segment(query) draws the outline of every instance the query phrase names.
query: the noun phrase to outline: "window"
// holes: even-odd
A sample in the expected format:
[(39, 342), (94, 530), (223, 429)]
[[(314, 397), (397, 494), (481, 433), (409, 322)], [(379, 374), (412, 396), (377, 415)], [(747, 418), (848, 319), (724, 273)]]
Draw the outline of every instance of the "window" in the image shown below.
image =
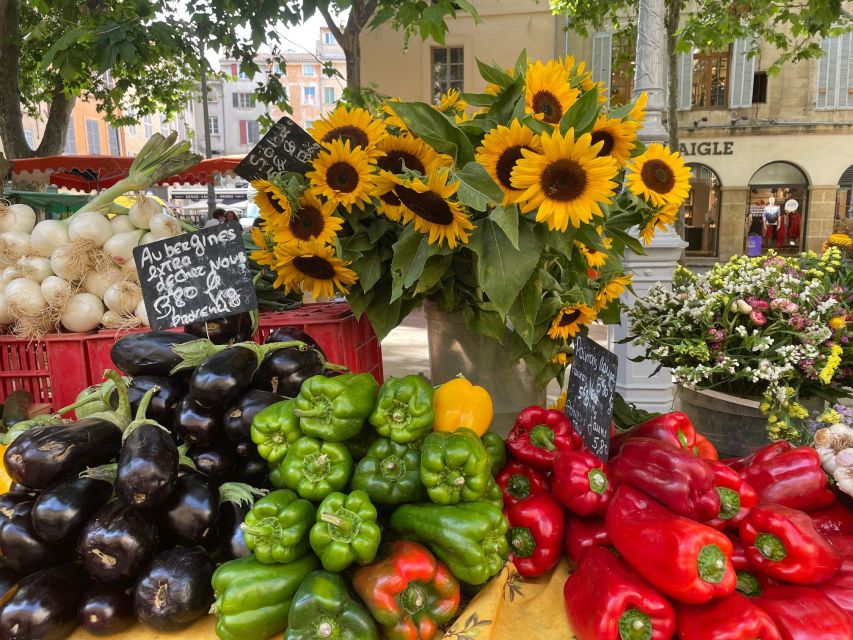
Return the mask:
[(836, 37), (823, 39), (821, 43), (822, 55), (818, 63), (816, 109), (853, 109), (853, 33), (849, 32)]
[(306, 119), (304, 122), (303, 127), (306, 131), (310, 129), (314, 122), (314, 120), (310, 120)]
[(337, 44), (334, 35), (329, 31), (323, 31), (323, 43), (326, 45), (332, 45)]
[(249, 108), (254, 108), (256, 105), (255, 95), (251, 93), (234, 93), (232, 96), (233, 107), (246, 109)]
[(210, 135), (219, 135), (219, 123), (218, 116), (209, 116), (208, 120), (209, 132)]
[(316, 103), (316, 87), (303, 87), (303, 103), (308, 105), (312, 105)]
[(249, 144), (254, 145), (260, 140), (259, 129), (259, 123), (255, 120), (239, 120), (240, 128), (240, 144), (245, 145)]
[(335, 102), (335, 91), (334, 87), (324, 87), (324, 103), (330, 104)]
[(153, 134), (153, 130), (152, 115), (147, 115), (143, 117), (143, 124), (144, 134), (146, 138), (150, 138)]
[(315, 68), (313, 64), (302, 64), (302, 75), (311, 77), (315, 76)]
[(246, 72), (241, 69), (237, 72), (238, 79), (243, 80), (249, 80), (251, 79)]
[(701, 164), (690, 164), (691, 172), (690, 184), (691, 190), (687, 201), (682, 204), (681, 211), (684, 221), (684, 238), (688, 244), (686, 248), (687, 252), (694, 255), (715, 256), (717, 252), (718, 225), (721, 202), (721, 190), (719, 178), (711, 168)]
[(273, 73), (276, 74), (281, 74), (282, 72), (281, 65), (277, 62), (273, 64)]
[(730, 55), (728, 51), (698, 53), (694, 55), (693, 64), (692, 104), (693, 109), (724, 108), (728, 106), (728, 84)]
[(753, 46), (753, 40), (738, 39), (732, 44), (730, 64), (731, 68), (729, 84), (729, 106), (733, 109), (750, 107), (752, 103), (753, 87), (755, 67), (755, 58), (748, 55)]
[(767, 102), (767, 92), (768, 74), (764, 71), (754, 72), (752, 98), (752, 103), (754, 104)]
[(77, 150), (76, 146), (75, 131), (74, 122), (73, 118), (69, 119), (69, 123), (68, 128), (66, 134), (66, 141), (64, 151), (65, 154), (76, 154)]
[(34, 137), (32, 129), (24, 128), (24, 136), (27, 144), (31, 149), (34, 148)]
[(591, 72), (593, 82), (604, 82), (604, 90), (606, 96), (609, 91), (608, 84), (611, 80), (612, 56), (612, 34), (608, 32), (598, 32), (593, 34), (592, 45), (592, 59)]
[(611, 106), (621, 106), (631, 101), (635, 64), (636, 39), (627, 34), (621, 34), (614, 39), (612, 43), (611, 66), (611, 73), (609, 81), (609, 89)]
[(87, 118), (85, 121), (86, 130), (87, 148), (89, 154), (101, 154), (99, 121)]
[(108, 125), (107, 130), (108, 136), (109, 154), (112, 156), (120, 156), (121, 154), (120, 148), (119, 131), (118, 129)]
[(432, 48), (432, 88), (433, 100), (435, 104), (439, 103), (441, 95), (452, 89), (463, 90), (464, 86), (464, 51), (462, 47), (451, 47), (447, 48)]

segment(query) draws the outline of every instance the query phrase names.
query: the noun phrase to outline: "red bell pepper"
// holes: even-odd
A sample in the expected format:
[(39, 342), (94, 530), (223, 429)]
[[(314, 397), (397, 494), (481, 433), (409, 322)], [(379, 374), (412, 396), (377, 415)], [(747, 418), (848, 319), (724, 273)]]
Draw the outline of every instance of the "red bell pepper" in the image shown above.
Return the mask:
[(507, 463), (497, 475), (495, 479), (502, 492), (505, 507), (509, 507), (530, 496), (548, 493), (549, 489), (547, 478), (538, 471), (520, 462), (514, 460)]
[(396, 541), (388, 546), (386, 558), (357, 570), (353, 576), (353, 587), (382, 628), (384, 638), (388, 640), (432, 640), (440, 631), (440, 627), (451, 620), (458, 610), (460, 599), (460, 584), (446, 566), (438, 561), (425, 547), (411, 541)]
[(830, 536), (826, 536), (825, 538), (837, 553), (843, 557), (841, 558), (853, 558), (853, 535), (834, 535)]
[(720, 509), (720, 498), (714, 485), (715, 475), (708, 463), (677, 447), (649, 438), (632, 438), (623, 445), (619, 455), (609, 462), (611, 474), (617, 485), (627, 485), (644, 492), (678, 514), (700, 521), (708, 521), (718, 516)]
[(850, 640), (853, 636), (853, 628), (846, 614), (831, 601), (825, 594), (814, 588), (798, 586), (778, 586), (767, 589), (752, 602), (767, 613), (774, 620), (783, 640)]
[(818, 532), (825, 536), (848, 535), (853, 535), (853, 512), (840, 501), (836, 501), (834, 504), (824, 509), (808, 512)]
[(636, 437), (650, 438), (668, 443), (674, 446), (693, 452), (693, 448), (696, 444), (696, 433), (692, 423), (685, 413), (675, 411), (652, 417), (627, 431), (622, 432), (612, 439), (610, 450), (612, 456), (618, 454), (625, 442)]
[(729, 596), (701, 605), (692, 605), (676, 604), (676, 613), (678, 636), (679, 640), (781, 640), (781, 635), (775, 624), (768, 614), (754, 605), (749, 599), (737, 592)]
[(828, 486), (827, 476), (821, 468), (820, 456), (816, 450), (810, 447), (802, 446), (781, 453), (772, 458), (751, 464), (741, 472), (743, 479), (753, 487), (758, 494), (760, 503), (777, 503), (790, 508), (806, 511), (817, 510), (830, 506), (835, 500), (835, 496)]
[(714, 460), (707, 460), (715, 476), (714, 484), (719, 495), (721, 504), (719, 516), (705, 523), (719, 530), (731, 529), (736, 530), (749, 511), (758, 501), (757, 494), (753, 488), (743, 481), (739, 473), (726, 465)]
[(580, 562), (588, 550), (595, 546), (609, 546), (610, 542), (604, 519), (600, 518), (582, 518), (572, 517), (567, 519), (565, 531), (564, 547), (567, 555), (576, 565)]
[(557, 449), (580, 449), (583, 441), (575, 431), (570, 419), (562, 412), (537, 406), (529, 406), (520, 412), (506, 441), (509, 452), (520, 461), (542, 471), (550, 471)]
[(560, 450), (555, 457), (551, 480), (552, 494), (563, 506), (576, 515), (582, 516), (603, 515), (612, 497), (614, 486), (607, 465), (592, 453), (586, 451)]
[(754, 464), (759, 464), (773, 458), (794, 448), (790, 442), (784, 440), (780, 440), (769, 444), (746, 456), (738, 458), (732, 458), (720, 460), (737, 471), (742, 472), (745, 468)]
[(613, 546), (636, 571), (666, 595), (688, 604), (701, 604), (714, 598), (731, 594), (735, 590), (737, 577), (731, 562), (732, 544), (725, 534), (693, 520), (679, 516), (651, 498), (628, 486), (622, 486), (617, 489), (606, 516), (607, 531)]
[(562, 556), (562, 550), (565, 522), (565, 516), (559, 503), (549, 494), (542, 494), (526, 498), (509, 508), (506, 513), (509, 529), (506, 535), (510, 553), (510, 558), (521, 576), (528, 577), (535, 577), (543, 574), (553, 568)]
[(697, 432), (695, 440), (694, 451), (697, 457), (708, 460), (718, 460), (719, 456), (715, 446), (703, 435)]
[(816, 584), (830, 579), (839, 569), (842, 558), (816, 530), (808, 514), (776, 504), (763, 504), (753, 508), (740, 525), (739, 534), (749, 560), (756, 570), (773, 578), (797, 584)]
[(835, 604), (849, 615), (853, 617), (853, 558), (843, 559), (842, 566), (836, 574), (828, 581), (814, 586), (826, 595)]
[(675, 632), (675, 615), (672, 607), (666, 599), (631, 569), (610, 550), (602, 547), (596, 547), (589, 550), (578, 568), (567, 580), (564, 587), (564, 603), (568, 620), (578, 640), (670, 640)]
[(736, 587), (736, 592), (750, 597), (757, 595), (761, 592), (761, 580), (754, 570), (746, 555), (745, 548), (738, 538), (733, 534), (727, 534), (732, 544), (732, 550), (731, 561), (736, 573), (737, 580)]

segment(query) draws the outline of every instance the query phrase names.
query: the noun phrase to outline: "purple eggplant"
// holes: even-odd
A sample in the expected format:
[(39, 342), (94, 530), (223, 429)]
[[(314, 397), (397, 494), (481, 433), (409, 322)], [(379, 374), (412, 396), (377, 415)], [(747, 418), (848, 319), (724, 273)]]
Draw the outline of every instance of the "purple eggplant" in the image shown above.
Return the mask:
[(187, 472), (179, 477), (172, 492), (167, 499), (157, 510), (156, 514), (159, 531), (163, 539), (175, 544), (191, 545), (200, 544), (212, 533), (218, 514), (220, 497), (218, 486), (206, 476), (195, 472)]
[(112, 496), (113, 488), (109, 482), (93, 478), (81, 477), (62, 481), (41, 493), (35, 502), (32, 511), (33, 528), (40, 538), (48, 542), (56, 543), (76, 538), (86, 523)]
[(149, 521), (147, 516), (127, 505), (120, 500), (113, 500), (100, 509), (84, 528), (77, 546), (77, 553), (85, 568), (93, 578), (104, 582), (133, 578), (152, 557), (157, 548), (158, 542), (157, 528)]
[(214, 534), (207, 540), (206, 547), (218, 562), (223, 562), (250, 555), (251, 552), (246, 545), (243, 531), (241, 527), (247, 513), (252, 508), (254, 501), (264, 493), (253, 486), (241, 483), (230, 482), (220, 486), (220, 500), (219, 511)]
[(106, 636), (118, 633), (127, 629), (134, 625), (136, 621), (130, 589), (124, 583), (95, 583), (84, 594), (78, 610), (78, 616), (81, 626), (89, 633), (98, 636)]
[(325, 354), (323, 350), (313, 337), (298, 327), (292, 326), (282, 326), (273, 330), (264, 341), (265, 344), (269, 344), (279, 342), (300, 341), (319, 351), (325, 358)]
[(10, 491), (0, 495), (0, 523), (13, 517), (20, 509), (19, 505), (30, 505), (22, 508), (29, 509), (38, 496), (36, 492), (28, 492), (18, 491), (14, 492)]
[[(268, 391), (254, 389), (243, 394), (234, 405), (226, 409), (224, 416), (224, 429), (226, 437), (232, 442), (237, 443), (251, 440), (250, 431), (251, 423), (257, 413), (274, 403), (282, 401), (283, 397)], [(274, 352), (268, 356), (279, 352)]]
[(303, 382), (311, 377), (323, 374), (325, 369), (325, 359), (318, 350), (311, 348), (302, 350), (296, 347), (289, 347), (274, 350), (266, 354), (254, 377), (253, 384), (256, 388), (267, 390), (288, 398), (293, 398), (298, 394)]
[(251, 314), (247, 312), (241, 313), (203, 322), (195, 323), (185, 326), (185, 332), (200, 338), (205, 338), (216, 344), (228, 344), (232, 342), (239, 342), (251, 340), (253, 332), (253, 326)]
[(71, 545), (65, 544), (55, 544), (44, 541), (37, 534), (33, 527), (32, 514), (33, 503), (20, 503), (15, 509), (12, 517), (0, 523), (0, 554), (6, 566), (19, 573), (24, 575), (69, 561), (72, 553)]
[(220, 484), (232, 480), (236, 471), (236, 462), (235, 457), (230, 448), (220, 445), (208, 447), (191, 447), (187, 454), (194, 464), (197, 470), (207, 476), (215, 482)]
[(232, 346), (206, 358), (196, 368), (190, 379), (189, 392), (195, 401), (206, 407), (221, 407), (229, 405), (251, 386), (253, 376), (258, 367), (258, 356), (256, 350), (239, 346)]
[(175, 430), (183, 441), (192, 445), (209, 446), (220, 440), (223, 428), (223, 412), (221, 408), (207, 408), (197, 403), (190, 395), (186, 395), (179, 403), (177, 407), (174, 422)]
[(176, 376), (168, 377), (140, 375), (133, 378), (128, 388), (132, 410), (134, 414), (138, 409), (140, 401), (146, 392), (155, 386), (160, 388), (154, 395), (146, 415), (151, 419), (168, 428), (173, 428), (176, 407), (187, 391), (187, 386), (183, 377)]
[(245, 483), (260, 488), (269, 488), (269, 467), (266, 461), (256, 454), (255, 456), (244, 459), (238, 459), (234, 477), (237, 482)]
[(183, 358), (172, 350), (173, 345), (186, 343), (197, 339), (195, 336), (183, 333), (160, 331), (154, 331), (127, 335), (116, 342), (111, 349), (110, 355), (113, 362), (119, 369), (132, 376), (143, 375), (168, 376), (173, 368), (181, 362)]

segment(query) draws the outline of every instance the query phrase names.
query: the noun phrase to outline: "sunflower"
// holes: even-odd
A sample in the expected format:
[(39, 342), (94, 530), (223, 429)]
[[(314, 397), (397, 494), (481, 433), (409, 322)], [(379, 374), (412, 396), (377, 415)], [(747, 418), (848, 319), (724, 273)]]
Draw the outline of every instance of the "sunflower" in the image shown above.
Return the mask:
[(641, 123), (645, 120), (646, 114), (645, 108), (648, 101), (648, 95), (646, 92), (642, 92), (637, 98), (631, 108), (627, 117), (629, 119)]
[(632, 193), (643, 198), (656, 207), (668, 204), (680, 204), (688, 197), (689, 189), (690, 169), (685, 166), (683, 158), (678, 152), (671, 152), (663, 145), (655, 143), (648, 146), (647, 150), (629, 164), (629, 172), (626, 179), (627, 186)]
[(603, 82), (593, 82), (591, 72), (585, 71), (585, 61), (580, 61), (576, 65), (574, 55), (568, 55), (559, 63), (563, 66), (571, 86), (579, 86), (583, 93), (598, 87), (598, 94), (597, 99), (599, 103), (606, 103), (608, 99), (604, 91), (605, 87)]
[(552, 357), (550, 362), (554, 364), (558, 364), (564, 366), (572, 363), (572, 355), (568, 353), (564, 352), (559, 352)]
[(554, 318), (548, 331), (548, 335), (553, 339), (564, 339), (576, 336), (581, 326), (589, 324), (595, 320), (597, 315), (596, 311), (584, 303), (571, 306), (567, 306), (560, 309)]
[(468, 105), (461, 97), (461, 91), (454, 89), (449, 89), (446, 93), (440, 96), (440, 101), (437, 109), (444, 114), (449, 116), (453, 116), (457, 123), (467, 120), (468, 116), (465, 110)]
[(645, 244), (650, 244), (653, 237), (657, 230), (662, 230), (673, 224), (677, 218), (680, 204), (672, 204), (664, 207), (659, 211), (653, 214), (651, 218), (641, 230), (640, 235)]
[(386, 134), (383, 122), (373, 118), (368, 111), (357, 107), (350, 109), (344, 106), (339, 106), (330, 114), (314, 122), (309, 132), (315, 140), (321, 144), (326, 145), (334, 140), (349, 141), (352, 148), (360, 148), (373, 158), (376, 154), (375, 150), (377, 145)]
[(276, 185), (266, 180), (260, 179), (251, 182), (252, 186), (256, 189), (256, 193), (253, 199), (255, 203), (259, 208), (261, 216), (266, 223), (274, 224), (279, 223), (286, 224), (291, 214), (292, 208), (285, 193), (280, 190)]
[[(503, 90), (503, 87), (495, 83), (488, 83), (484, 90), (485, 94), (497, 97)], [(513, 67), (506, 67), (505, 70), (506, 74), (512, 78), (514, 78), (517, 70)]]
[(452, 165), (452, 159), (447, 155), (439, 154), (431, 147), (420, 139), (410, 135), (389, 135), (382, 140), (377, 148), (385, 154), (376, 159), (376, 163), (380, 170), (384, 170), (396, 174), (404, 173), (403, 168), (421, 173), (425, 175), (436, 166), (448, 166)]
[(523, 192), (511, 185), (511, 173), (517, 161), (522, 158), (522, 149), (538, 152), (541, 151), (539, 136), (516, 119), (511, 122), (509, 127), (501, 125), (493, 129), (483, 138), (481, 146), (476, 150), (476, 160), (481, 164), (500, 187), (504, 193), (503, 205), (510, 204)]
[(402, 219), (402, 211), (404, 207), (399, 197), (395, 194), (394, 190), (401, 184), (401, 179), (389, 171), (382, 170), (378, 175), (374, 176), (373, 183), (374, 184), (371, 195), (379, 198), (377, 210), (386, 217), (395, 222), (400, 222)]
[(627, 123), (621, 118), (608, 119), (605, 115), (599, 115), (591, 132), (593, 145), (602, 141), (602, 147), (598, 152), (599, 156), (611, 156), (616, 160), (620, 167), (625, 165), (631, 158), (631, 150), (635, 148), (636, 129), (632, 123)]
[(523, 158), (517, 162), (511, 173), (511, 186), (524, 191), (517, 199), (526, 203), (526, 210), (537, 208), (536, 221), (546, 221), (550, 229), (565, 231), (570, 223), (576, 228), (592, 219), (593, 215), (602, 216), (600, 203), (609, 203), (617, 185), (613, 180), (618, 170), (616, 162), (611, 156), (597, 157), (590, 134), (584, 134), (575, 142), (573, 129), (569, 129), (564, 136), (556, 130), (551, 134), (541, 135), (542, 154), (522, 149)]
[(354, 205), (362, 209), (364, 203), (370, 202), (369, 194), (372, 187), (371, 165), (367, 154), (359, 147), (352, 149), (349, 140), (334, 139), (322, 149), (313, 162), (313, 170), (306, 174), (316, 192), (335, 204), (342, 204), (349, 212)]
[(383, 117), (383, 121), (386, 126), (396, 127), (403, 132), (408, 132), (408, 128), (404, 121), (398, 116), (391, 105), (391, 103), (398, 103), (403, 101), (397, 98), (392, 98), (382, 105), (381, 110)]
[(593, 269), (597, 268), (604, 265), (608, 258), (607, 253), (578, 241), (575, 241), (575, 245), (585, 258), (588, 266)]
[(558, 62), (552, 60), (547, 63), (535, 62), (528, 66), (525, 81), (525, 112), (533, 114), (536, 118), (552, 124), (557, 124), (565, 113), (576, 101), (580, 93), (578, 89), (570, 86), (563, 66)]
[(626, 287), (630, 284), (634, 274), (624, 274), (614, 278), (608, 282), (604, 283), (595, 296), (594, 307), (597, 311), (607, 307), (613, 301), (617, 299), (624, 292)]
[(343, 222), (340, 218), (333, 216), (336, 207), (334, 202), (330, 201), (323, 203), (312, 193), (306, 190), (300, 199), (287, 224), (272, 227), (275, 242), (309, 241), (314, 240), (321, 244), (325, 244), (332, 241), (337, 231), (341, 229)]
[(829, 248), (833, 246), (847, 248), (853, 246), (853, 238), (845, 233), (831, 233), (828, 237), (825, 243)]
[(315, 299), (321, 297), (332, 297), (336, 290), (346, 294), (349, 288), (357, 279), (357, 274), (347, 267), (348, 263), (334, 256), (333, 248), (315, 241), (306, 243), (288, 243), (276, 245), (276, 268), (278, 277), (273, 285), (277, 287), (283, 285), (288, 293), (298, 288), (304, 291), (310, 291)]
[(272, 241), (269, 235), (257, 227), (252, 227), (251, 232), (252, 242), (259, 248), (251, 252), (250, 259), (260, 265), (272, 267), (275, 263)]

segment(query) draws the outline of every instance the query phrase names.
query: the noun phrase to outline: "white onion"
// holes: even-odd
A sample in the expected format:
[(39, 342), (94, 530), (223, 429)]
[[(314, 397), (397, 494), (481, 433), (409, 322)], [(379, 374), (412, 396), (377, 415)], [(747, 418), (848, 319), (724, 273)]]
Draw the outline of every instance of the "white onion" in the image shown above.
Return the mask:
[(33, 250), (39, 255), (43, 257), (50, 258), (56, 250), (69, 242), (68, 226), (65, 222), (56, 220), (46, 220), (38, 223), (33, 229), (31, 236), (31, 245)]
[(6, 284), (17, 278), (23, 277), (21, 273), (17, 266), (7, 266), (0, 273), (0, 288), (5, 287)]
[(139, 304), (137, 306), (135, 311), (135, 315), (141, 322), (143, 326), (150, 327), (148, 315), (144, 300), (140, 300)]
[(47, 306), (47, 302), (42, 294), (40, 284), (32, 280), (25, 278), (18, 278), (7, 284), (4, 288), (3, 293), (9, 306), (13, 316), (19, 314), (33, 316), (37, 315)]
[(158, 239), (171, 238), (183, 232), (179, 221), (174, 217), (166, 213), (150, 217), (150, 232)]
[(138, 245), (141, 238), (145, 232), (141, 230), (134, 230), (116, 234), (109, 239), (104, 245), (104, 250), (116, 264), (121, 265), (133, 262), (133, 249)]
[(108, 269), (90, 272), (83, 280), (83, 290), (102, 298), (108, 287), (123, 280), (124, 276), (120, 269), (111, 265)]
[(141, 197), (132, 205), (128, 213), (128, 217), (135, 227), (143, 229), (150, 229), (150, 219), (155, 215), (162, 213), (162, 205), (152, 198), (146, 197)]
[(36, 216), (35, 212), (29, 205), (23, 204), (14, 204), (9, 206), (5, 213), (0, 216), (0, 232), (14, 231), (30, 234), (36, 223)]
[(143, 245), (158, 241), (158, 239), (153, 233), (149, 231), (149, 232), (145, 233), (141, 239), (138, 245)]
[(127, 215), (116, 215), (109, 219), (113, 234), (121, 233), (136, 230), (132, 222)]
[(49, 306), (58, 306), (72, 294), (72, 289), (69, 282), (55, 275), (50, 275), (41, 282), (41, 292)]
[(108, 219), (100, 213), (93, 211), (88, 211), (73, 216), (70, 220), (68, 228), (68, 233), (69, 237), (72, 241), (79, 240), (87, 240), (93, 243), (96, 249), (102, 247), (107, 240), (113, 235), (112, 227)]
[(37, 256), (24, 256), (18, 261), (17, 265), (22, 276), (33, 280), (39, 283), (43, 282), (45, 278), (54, 274), (50, 265), (50, 259)]
[(109, 286), (103, 296), (104, 304), (111, 310), (121, 315), (125, 315), (133, 313), (142, 298), (140, 286), (134, 283), (127, 281), (123, 281)]
[(0, 293), (0, 325), (10, 325), (13, 321), (9, 311), (5, 296)]
[(4, 263), (8, 265), (13, 265), (17, 263), (20, 258), (32, 252), (31, 239), (30, 234), (19, 231), (8, 231), (0, 234), (0, 254)]
[(68, 330), (74, 332), (85, 332), (96, 328), (101, 320), (104, 310), (101, 300), (95, 295), (88, 293), (79, 293), (72, 296), (68, 301), (60, 317), (61, 324)]

